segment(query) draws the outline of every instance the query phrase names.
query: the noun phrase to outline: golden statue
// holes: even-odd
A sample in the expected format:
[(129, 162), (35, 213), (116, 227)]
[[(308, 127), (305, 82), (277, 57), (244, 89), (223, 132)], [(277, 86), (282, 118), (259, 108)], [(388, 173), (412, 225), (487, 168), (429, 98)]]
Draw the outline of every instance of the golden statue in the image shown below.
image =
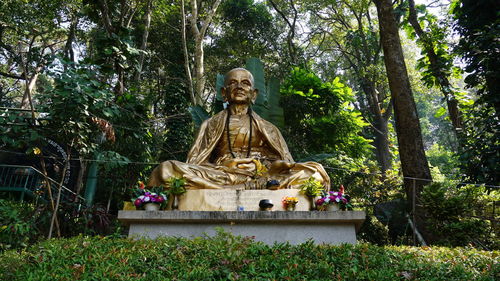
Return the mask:
[(311, 177), (321, 182), (325, 188), (329, 190), (330, 180), (328, 175), (320, 164), (313, 162), (295, 163), (278, 128), (252, 111), (251, 107), (257, 96), (258, 90), (254, 88), (254, 78), (250, 72), (242, 68), (237, 68), (228, 72), (225, 77), (224, 86), (221, 90), (224, 100), (229, 103), (227, 108), (203, 122), (185, 163), (173, 160), (163, 162), (153, 170), (147, 186), (159, 186), (164, 184), (172, 177), (182, 177), (186, 179), (186, 188), (191, 189), (272, 189), (297, 188)]

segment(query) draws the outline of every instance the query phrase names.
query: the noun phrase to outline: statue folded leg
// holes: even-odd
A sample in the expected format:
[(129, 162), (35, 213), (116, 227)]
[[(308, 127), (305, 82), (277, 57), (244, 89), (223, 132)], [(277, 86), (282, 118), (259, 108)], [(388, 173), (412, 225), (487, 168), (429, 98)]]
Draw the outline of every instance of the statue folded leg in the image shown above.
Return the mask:
[(163, 162), (157, 167), (153, 171), (148, 182), (148, 186), (157, 186), (164, 185), (170, 177), (182, 177), (186, 179), (186, 188), (191, 189), (222, 189), (226, 188), (235, 189), (264, 189), (268, 180), (279, 180), (279, 189), (288, 188), (297, 188), (311, 177), (321, 182), (326, 186), (329, 186), (329, 178), (321, 165), (315, 162), (297, 163), (290, 169), (282, 173), (270, 174), (265, 174), (259, 177), (255, 177), (255, 171), (211, 165), (199, 165), (189, 164), (173, 160)]
[(217, 166), (201, 165), (197, 165), (180, 162), (180, 161), (171, 160), (163, 162), (153, 170), (148, 182), (147, 186), (157, 186), (164, 185), (170, 177), (182, 177), (186, 179), (186, 188), (191, 189), (221, 189), (247, 181), (247, 176), (240, 174), (230, 173)]
[(270, 178), (278, 180), (280, 182), (279, 189), (288, 188), (300, 188), (301, 185), (311, 177), (320, 182), (327, 188), (329, 188), (330, 184), (329, 176), (324, 169), (321, 164), (314, 162), (306, 162), (302, 163), (297, 163), (288, 171), (284, 173), (274, 174), (269, 175)]

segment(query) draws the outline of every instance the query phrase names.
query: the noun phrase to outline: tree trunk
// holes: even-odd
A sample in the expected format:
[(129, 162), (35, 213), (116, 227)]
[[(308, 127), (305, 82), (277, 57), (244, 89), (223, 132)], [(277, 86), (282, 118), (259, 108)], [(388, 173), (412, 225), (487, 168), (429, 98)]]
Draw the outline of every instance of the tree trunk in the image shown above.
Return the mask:
[[(149, 31), (151, 23), (152, 4), (152, 0), (149, 0), (147, 3), (145, 17), (145, 24), (140, 50), (145, 51), (147, 47), (147, 44), (149, 35)], [(139, 58), (137, 71), (135, 75), (134, 80), (136, 83), (140, 81), (141, 74), (144, 62), (144, 53), (140, 53)]]
[(84, 178), (84, 177), (86, 170), (87, 165), (86, 160), (85, 162), (81, 156), (79, 157), (80, 167), (80, 168), (77, 180), (75, 193), (76, 195), (74, 203), (79, 202), (79, 195), (83, 186)]
[(389, 149), (388, 130), (388, 119), (384, 118), (381, 114), (375, 116), (374, 124), (375, 130), (375, 138), (374, 143), (376, 150), (376, 157), (380, 167), (382, 174), (385, 175), (386, 171), (392, 168), (392, 161), (391, 154)]
[(204, 92), (206, 80), (204, 68), (204, 59), (203, 38), (199, 38), (202, 40), (196, 40), (195, 53), (195, 64), (196, 68), (195, 71), (195, 75), (196, 79), (195, 84), (196, 95), (195, 100), (195, 104), (199, 105), (203, 105), (204, 97)]
[(72, 18), (70, 27), (67, 40), (64, 49), (64, 57), (68, 60), (75, 62), (75, 57), (73, 47), (72, 45), (75, 39), (76, 35), (76, 31), (78, 24), (79, 19), (78, 15), (74, 14)]
[(203, 40), (206, 34), (206, 32), (222, 0), (216, 0), (212, 7), (210, 11), (206, 11), (206, 16), (202, 21), (201, 28), (198, 28), (198, 17), (201, 11), (199, 9), (197, 0), (191, 0), (191, 9), (192, 9), (190, 17), (191, 23), (191, 28), (194, 36), (195, 44), (195, 77), (194, 81), (195, 87), (195, 105), (202, 105), (205, 100), (204, 93), (205, 83), (206, 79), (204, 69), (204, 59)]
[(425, 211), (419, 203), (418, 199), (423, 187), (432, 179), (428, 163), (425, 154), (422, 138), (420, 125), (416, 108), (412, 93), (402, 50), (398, 27), (396, 20), (393, 13), (392, 0), (374, 0), (377, 7), (379, 22), (381, 41), (384, 53), (384, 60), (386, 67), (393, 104), (399, 150), (403, 174), (405, 178), (404, 185), (408, 200), (410, 206), (415, 206), (416, 225), (421, 231), (427, 241), (432, 240), (432, 236), (426, 227), (425, 220)]
[(184, 5), (184, 0), (181, 0), (182, 25), (182, 41), (184, 57), (184, 64), (186, 75), (188, 82), (188, 87), (192, 103), (196, 104), (195, 94), (193, 84), (190, 65), (189, 60), (189, 55), (187, 46), (186, 29), (186, 17), (184, 8), (185, 4)]
[(26, 109), (30, 108), (30, 101), (33, 91), (35, 87), (36, 83), (39, 73), (34, 73), (30, 78), (26, 80), (25, 92), (24, 93), (22, 100), (21, 107), (22, 109)]
[(23, 72), (26, 86), (25, 87), (24, 95), (23, 96), (21, 106), (22, 109), (26, 109), (30, 108), (32, 111), (34, 110), (32, 100), (32, 93), (34, 92), (39, 74), (42, 70), (44, 66), (37, 66), (34, 70), (32, 76), (28, 78), (28, 67), (24, 65)]
[(375, 137), (374, 144), (377, 161), (383, 175), (392, 167), (392, 160), (389, 148), (388, 131), (388, 121), (391, 115), (391, 111), (387, 110), (384, 115), (382, 109), (377, 92), (375, 90), (375, 86), (373, 81), (366, 77), (361, 81), (361, 86), (367, 98), (369, 109), (374, 119), (373, 125), (375, 133)]

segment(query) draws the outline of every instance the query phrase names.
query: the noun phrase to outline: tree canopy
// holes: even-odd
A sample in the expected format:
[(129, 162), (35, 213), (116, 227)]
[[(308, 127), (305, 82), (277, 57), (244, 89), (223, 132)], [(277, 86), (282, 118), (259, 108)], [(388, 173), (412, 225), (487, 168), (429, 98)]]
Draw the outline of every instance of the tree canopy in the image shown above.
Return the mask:
[[(245, 66), (252, 71), (261, 94), (253, 108), (280, 128), (295, 159), (321, 161), (331, 178), (333, 190), (343, 183), (352, 194), (357, 208), (365, 210), (377, 223), (367, 223), (364, 232), (387, 232), (393, 241), (409, 235), (396, 224), (407, 224), (406, 214), (419, 214), (413, 227), (422, 231), (426, 241), (458, 244), (459, 238), (445, 239), (444, 234), (426, 226), (451, 221), (473, 236), (472, 227), (495, 235), (492, 225), (473, 222), (474, 218), (498, 219), (492, 204), (500, 186), (500, 117), (499, 74), (500, 56), (498, 4), (491, 0), (463, 0), (422, 2), (410, 0), (317, 1), (195, 0), (5, 0), (0, 3), (0, 164), (31, 164), (50, 169), (45, 175), (57, 175), (55, 182), (64, 182), (64, 167), (77, 160), (78, 179), (67, 187), (82, 197), (92, 180), (97, 179), (96, 207), (107, 215), (115, 213), (128, 198), (131, 186), (147, 177), (153, 167), (163, 160), (185, 160), (199, 122), (223, 108), (220, 91), (225, 73), (232, 68)], [(442, 198), (454, 198), (459, 205), (474, 209), (472, 217), (463, 218), (465, 207), (452, 214), (445, 211), (449, 204), (437, 204)], [(57, 143), (72, 159), (51, 155), (45, 148), (48, 142)], [(398, 213), (401, 221), (388, 223), (381, 217)], [(467, 194), (483, 194), (473, 204), (467, 205)], [(491, 199), (483, 211), (476, 204), (486, 197)], [(481, 238), (483, 245), (494, 245), (489, 236)], [(60, 219), (71, 217), (71, 206), (63, 206), (67, 211)], [(438, 222), (429, 216), (446, 216)]]

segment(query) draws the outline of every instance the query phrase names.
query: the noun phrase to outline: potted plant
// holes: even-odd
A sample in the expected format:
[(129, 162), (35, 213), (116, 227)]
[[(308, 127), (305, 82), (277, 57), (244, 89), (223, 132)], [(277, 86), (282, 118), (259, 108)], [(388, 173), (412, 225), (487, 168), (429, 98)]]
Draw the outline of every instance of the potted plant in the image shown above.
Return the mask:
[(305, 183), (300, 186), (300, 192), (305, 195), (310, 199), (311, 205), (311, 210), (316, 210), (315, 199), (316, 197), (321, 195), (324, 190), (324, 189), (323, 185), (312, 177), (310, 177)]
[(166, 184), (166, 188), (167, 188), (169, 194), (172, 195), (171, 208), (173, 210), (177, 210), (178, 208), (179, 200), (179, 196), (183, 194), (187, 191), (185, 186), (186, 184), (186, 180), (182, 177), (172, 177), (170, 178), (169, 178)]
[(138, 209), (153, 210), (157, 210), (164, 209), (166, 205), (167, 199), (167, 195), (162, 192), (162, 187), (153, 187), (149, 189), (146, 189), (143, 182), (140, 181), (138, 187), (134, 193), (133, 201), (136, 208)]
[(316, 205), (319, 210), (328, 211), (335, 211), (340, 210), (353, 209), (349, 202), (349, 196), (344, 193), (344, 188), (341, 184), (339, 191), (331, 191), (326, 194), (320, 198), (316, 201)]
[(298, 198), (296, 197), (286, 196), (282, 199), (282, 203), (285, 209), (285, 210), (290, 211), (294, 211), (298, 202)]

